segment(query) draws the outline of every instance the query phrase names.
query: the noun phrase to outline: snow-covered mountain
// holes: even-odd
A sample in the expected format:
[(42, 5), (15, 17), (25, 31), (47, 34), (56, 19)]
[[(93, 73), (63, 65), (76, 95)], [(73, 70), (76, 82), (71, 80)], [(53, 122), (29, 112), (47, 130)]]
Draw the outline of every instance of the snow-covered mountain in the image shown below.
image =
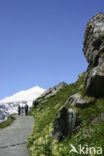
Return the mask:
[(2, 121), (7, 119), (7, 117), (11, 114), (17, 113), (17, 109), (18, 105), (22, 105), (20, 106), (27, 104), (30, 106), (32, 105), (33, 100), (40, 96), (45, 90), (46, 89), (43, 89), (37, 86), (34, 87), (30, 89), (26, 90), (25, 90), (18, 92), (13, 95), (9, 97), (3, 98), (5, 99), (0, 100), (0, 122), (2, 122)]

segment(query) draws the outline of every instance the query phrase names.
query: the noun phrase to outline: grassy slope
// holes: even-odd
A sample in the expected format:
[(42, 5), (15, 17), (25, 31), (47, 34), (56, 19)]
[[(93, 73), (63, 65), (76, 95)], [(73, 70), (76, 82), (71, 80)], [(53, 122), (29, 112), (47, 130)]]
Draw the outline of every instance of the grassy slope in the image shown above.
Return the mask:
[(2, 122), (1, 124), (0, 122), (0, 128), (4, 128), (12, 124), (15, 119), (13, 115), (10, 115), (7, 120)]
[[(70, 149), (70, 144), (73, 144), (77, 149), (80, 143), (83, 147), (86, 143), (89, 146), (95, 146), (96, 148), (100, 146), (104, 149), (104, 121), (100, 119), (100, 114), (104, 112), (104, 99), (98, 99), (96, 100), (96, 104), (90, 106), (90, 107), (82, 109), (79, 109), (79, 116), (78, 116), (81, 121), (82, 125), (81, 129), (76, 133), (72, 135), (73, 136), (69, 139), (64, 140), (59, 143), (55, 140), (52, 139), (53, 127), (53, 123), (56, 115), (59, 109), (65, 102), (70, 96), (78, 92), (83, 92), (83, 88), (79, 90), (79, 88), (83, 83), (84, 85), (84, 77), (82, 77), (76, 82), (72, 84), (65, 87), (64, 89), (57, 93), (57, 96), (50, 98), (46, 99), (48, 101), (41, 105), (37, 109), (33, 109), (31, 112), (35, 119), (35, 122), (33, 131), (31, 135), (29, 136), (28, 141), (28, 146), (30, 150), (32, 156), (66, 156), (70, 155), (73, 156), (78, 154), (73, 153), (69, 154)], [(96, 119), (96, 123), (92, 122), (95, 118)]]

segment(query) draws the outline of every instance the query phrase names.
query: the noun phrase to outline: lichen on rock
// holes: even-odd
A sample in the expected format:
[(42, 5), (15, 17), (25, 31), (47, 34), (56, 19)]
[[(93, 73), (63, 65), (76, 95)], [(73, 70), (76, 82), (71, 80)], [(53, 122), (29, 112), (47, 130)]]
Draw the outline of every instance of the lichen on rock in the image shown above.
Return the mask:
[(104, 96), (104, 62), (104, 14), (102, 13), (98, 13), (88, 22), (85, 33), (84, 40), (84, 46), (83, 48), (84, 54), (89, 64), (87, 71), (87, 74), (85, 84), (86, 94), (89, 96), (100, 97)]
[(59, 141), (67, 137), (71, 137), (72, 133), (74, 130), (76, 124), (77, 116), (76, 117), (77, 112), (75, 110), (71, 109), (71, 108), (67, 110), (66, 107), (62, 106), (64, 107), (61, 107), (56, 116), (54, 123), (54, 129), (53, 138), (59, 140)]
[(78, 108), (84, 108), (90, 106), (90, 105), (95, 103), (95, 99), (91, 97), (83, 97), (81, 94), (77, 93), (68, 98), (65, 104), (67, 107), (67, 105), (72, 106), (70, 105), (75, 106)]

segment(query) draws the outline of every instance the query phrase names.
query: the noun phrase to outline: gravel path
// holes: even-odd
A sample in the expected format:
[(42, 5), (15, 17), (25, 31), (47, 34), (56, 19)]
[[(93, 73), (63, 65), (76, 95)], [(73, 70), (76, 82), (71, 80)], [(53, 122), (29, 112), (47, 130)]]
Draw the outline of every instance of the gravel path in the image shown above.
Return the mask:
[(27, 138), (31, 132), (33, 127), (34, 121), (33, 117), (29, 116), (27, 117), (23, 115), (19, 116), (15, 115), (16, 119), (11, 126), (5, 128), (0, 130), (0, 156), (30, 156), (27, 148)]

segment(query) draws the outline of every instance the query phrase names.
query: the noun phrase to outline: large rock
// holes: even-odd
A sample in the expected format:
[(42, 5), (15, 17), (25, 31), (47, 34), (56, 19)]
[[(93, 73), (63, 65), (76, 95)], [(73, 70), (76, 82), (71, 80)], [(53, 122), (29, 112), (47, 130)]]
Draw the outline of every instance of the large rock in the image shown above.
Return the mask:
[(92, 68), (92, 70), (88, 73), (85, 84), (86, 88), (86, 94), (91, 96), (98, 97), (103, 97), (104, 95), (104, 63), (100, 66), (99, 66)]
[(88, 72), (86, 78), (85, 87), (87, 95), (93, 96), (97, 97), (104, 96), (104, 14), (100, 13), (98, 13), (88, 22), (85, 33), (84, 41), (84, 45), (83, 50), (86, 58), (89, 64), (87, 71)]
[(76, 109), (74, 109), (74, 107), (67, 109), (68, 107), (72, 105), (77, 107), (84, 108), (90, 106), (90, 105), (95, 103), (95, 98), (87, 97), (83, 97), (81, 94), (77, 93), (68, 98), (66, 102), (59, 110), (56, 116), (54, 123), (54, 129), (53, 138), (58, 139), (59, 141), (67, 137), (71, 137), (72, 133), (73, 133), (78, 130), (80, 129), (81, 125), (81, 124), (77, 116), (77, 112), (78, 113)]
[(90, 97), (86, 97), (88, 98), (82, 96), (81, 94), (77, 93), (68, 98), (65, 104), (67, 106), (68, 105), (72, 105), (80, 108), (84, 108), (90, 106), (90, 105), (95, 103), (95, 99)]
[(60, 141), (65, 138), (67, 137), (71, 137), (72, 133), (74, 130), (76, 123), (76, 118), (77, 120), (76, 114), (77, 114), (75, 110), (71, 109), (70, 109), (67, 111), (66, 107), (63, 106), (59, 111), (56, 116), (54, 123), (54, 127), (53, 138), (58, 139)]
[(93, 64), (93, 66), (96, 62), (97, 56), (99, 57), (99, 55), (100, 51), (104, 50), (104, 14), (100, 13), (97, 14), (88, 22), (85, 33), (84, 40), (84, 45), (83, 50), (86, 58), (89, 64)]
[(46, 102), (47, 98), (52, 97), (54, 97), (57, 93), (58, 92), (66, 86), (67, 86), (67, 84), (63, 82), (60, 83), (52, 88), (51, 88), (46, 91), (38, 98), (33, 101), (33, 106), (36, 107), (40, 101), (42, 103), (45, 102)]

